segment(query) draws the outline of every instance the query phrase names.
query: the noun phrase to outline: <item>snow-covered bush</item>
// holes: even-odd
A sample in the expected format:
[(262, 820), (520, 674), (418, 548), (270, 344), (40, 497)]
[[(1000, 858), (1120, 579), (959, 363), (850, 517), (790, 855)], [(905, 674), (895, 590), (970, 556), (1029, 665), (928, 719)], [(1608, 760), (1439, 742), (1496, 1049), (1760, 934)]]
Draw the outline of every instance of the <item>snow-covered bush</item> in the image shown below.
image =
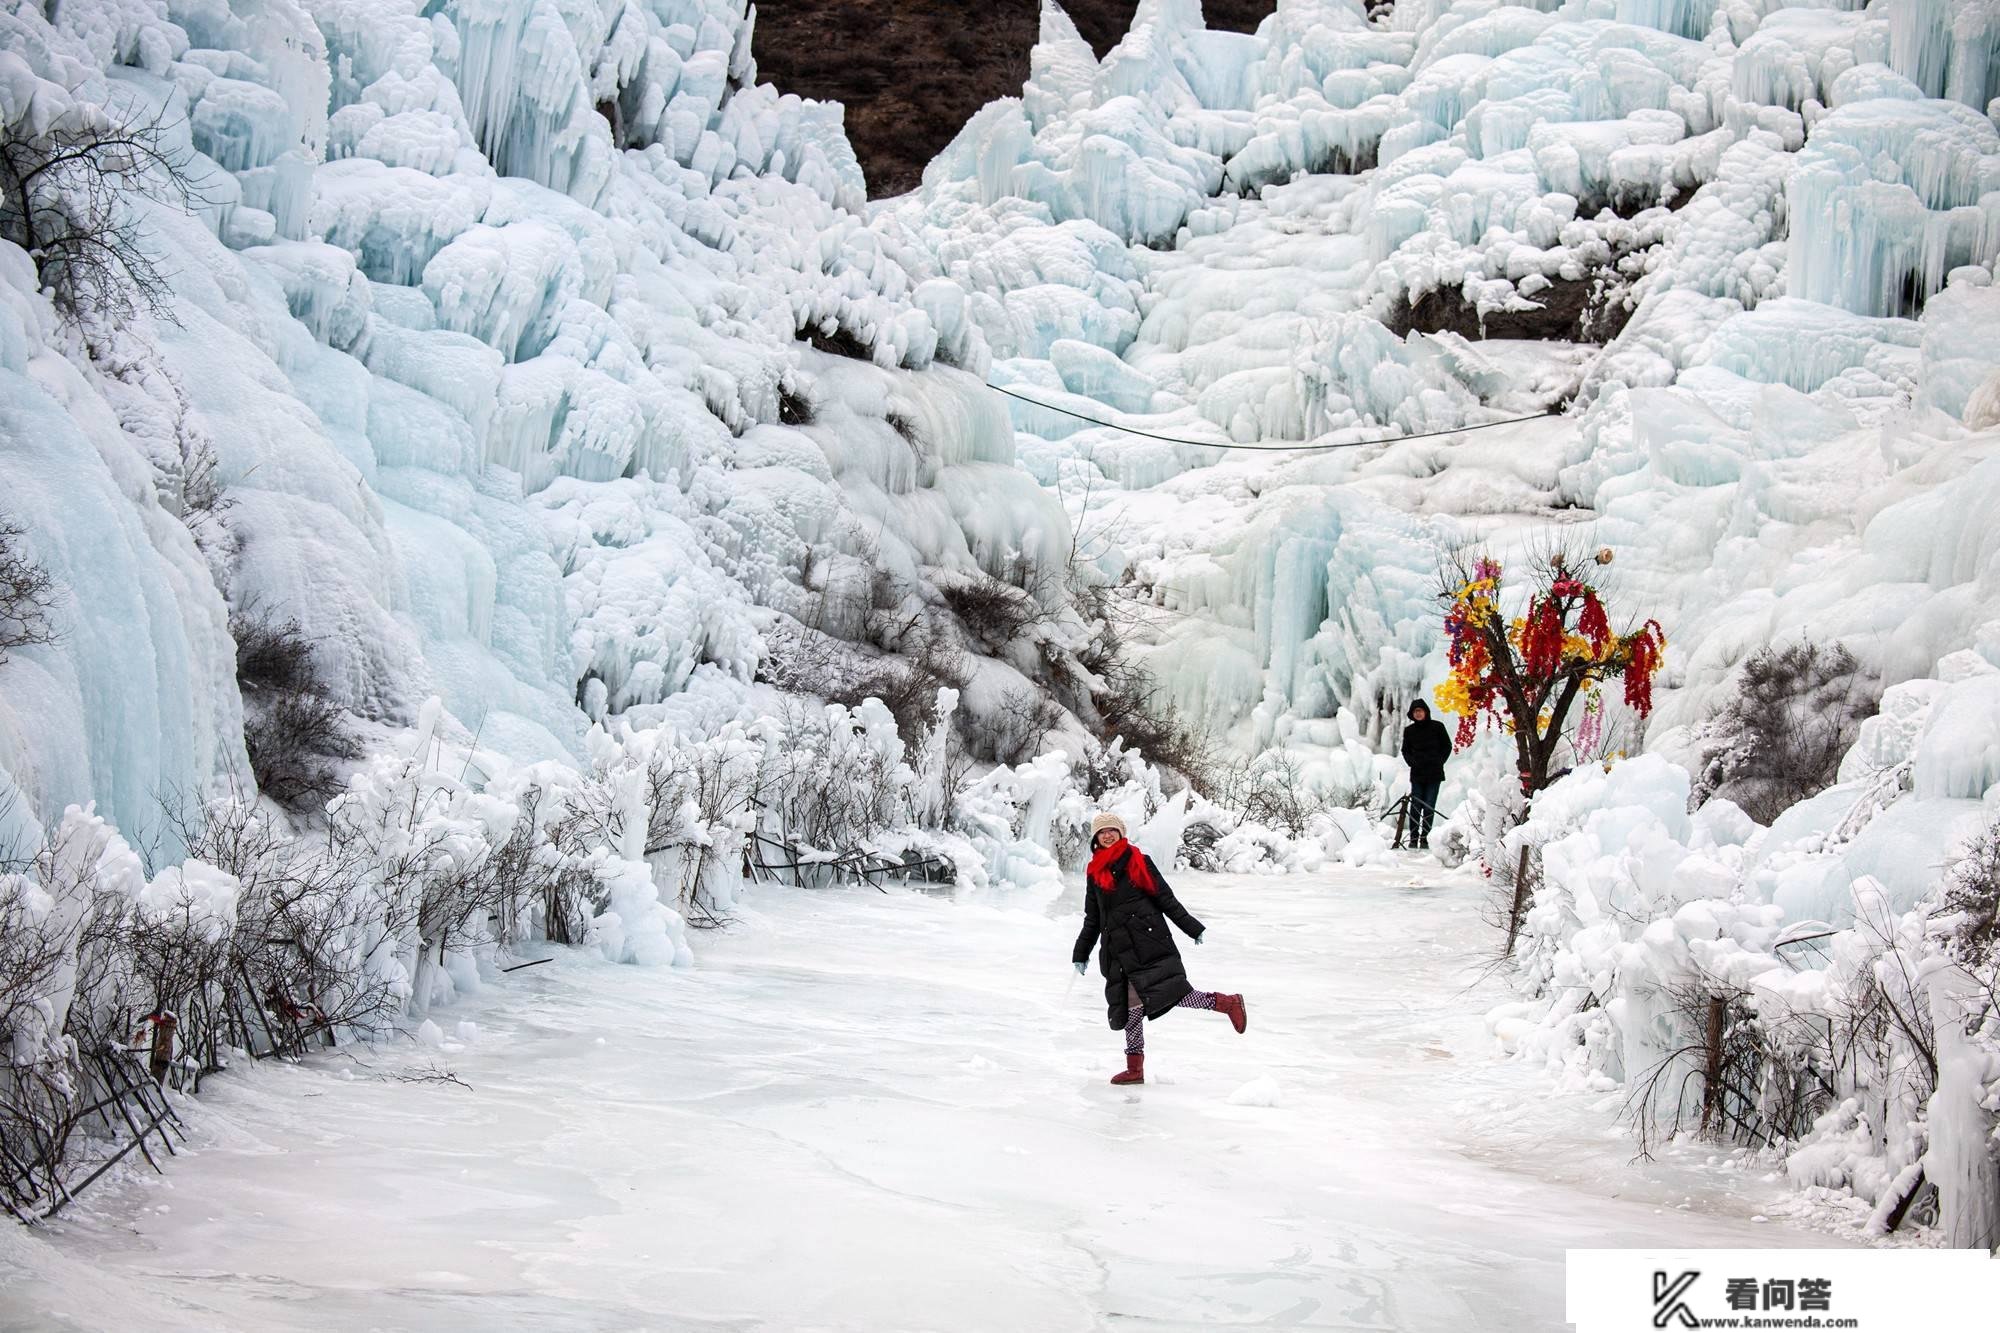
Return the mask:
[(1876, 711), (1880, 689), (1851, 651), (1841, 644), (1824, 645), (1806, 641), (1762, 648), (1744, 661), (1734, 695), (1714, 712), (1700, 731), (1700, 769), (1692, 798), (1698, 803), (1717, 795), (1732, 801), (1760, 823), (1769, 824), (1790, 807), (1832, 785), (1861, 722)]
[(745, 842), (755, 828), (765, 747), (741, 724), (731, 724), (716, 735), (689, 742), (657, 735), (630, 737), (625, 744), (644, 764), (646, 802), (649, 812), (644, 851), (664, 887), (673, 886), (678, 907), (693, 925), (722, 924), (740, 886)]
[(769, 748), (760, 790), (768, 821), (781, 841), (811, 856), (833, 857), (864, 844), (876, 831), (909, 822), (916, 775), (904, 760), (904, 747), (894, 719), (883, 702), (870, 698), (853, 712), (839, 705), (790, 705), (766, 728)]
[[(1995, 1092), (2000, 1086), (1990, 941), (1994, 845), (1991, 823), (1960, 851), (1951, 852), (1970, 804), (1923, 797), (1905, 784), (1851, 781), (1793, 806), (1768, 829), (1721, 796), (1689, 813), (1689, 775), (1662, 758), (1650, 757), (1576, 771), (1543, 792), (1511, 844), (1529, 848), (1536, 875), (1516, 957), (1532, 998), (1499, 1007), (1488, 1018), (1504, 1046), (1542, 1060), (1568, 1087), (1597, 1090), (1621, 1086), (1644, 1145), (1701, 1134), (1781, 1155), (1795, 1185), (1857, 1198), (1859, 1222), (1877, 1232), (1936, 1219), (1951, 1235), (1973, 1235), (1996, 1216)], [(1875, 748), (1920, 748), (1915, 734), (1894, 743), (1870, 732)]]
[(1323, 782), (1308, 773), (1306, 760), (1294, 750), (1273, 748), (1228, 766), (1217, 779), (1210, 795), (1217, 804), (1239, 815), (1246, 822), (1274, 830), (1293, 842), (1308, 837), (1326, 812), (1333, 809), (1370, 809), (1379, 794), (1374, 781)]
[(138, 856), (93, 812), (72, 807), (59, 826), (33, 844), (10, 847), (0, 882), (0, 1004), (0, 1041), (0, 1196), (17, 1215), (62, 1195), (61, 1172), (99, 1084), (86, 1061), (98, 1051), (97, 1041), (80, 1042), (76, 1031), (96, 1029), (105, 1017), (98, 993), (124, 983), (126, 970), (112, 945), (146, 887)]
[(1065, 727), (1067, 719), (1064, 710), (1051, 698), (1032, 688), (1022, 687), (1006, 693), (991, 725), (989, 758), (1002, 765), (1020, 764), (1043, 754), (1052, 736)]
[(1939, 921), (1953, 959), (1991, 984), (2000, 984), (2000, 823), (1994, 824), (1961, 849), (1949, 867), (1944, 908), (1947, 915)]

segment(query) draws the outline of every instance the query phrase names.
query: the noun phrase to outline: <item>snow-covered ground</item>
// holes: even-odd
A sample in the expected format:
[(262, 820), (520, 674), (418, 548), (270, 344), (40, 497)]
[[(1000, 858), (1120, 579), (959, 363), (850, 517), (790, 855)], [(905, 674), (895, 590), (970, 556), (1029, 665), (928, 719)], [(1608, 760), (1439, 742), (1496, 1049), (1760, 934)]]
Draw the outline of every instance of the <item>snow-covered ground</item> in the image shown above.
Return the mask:
[[(515, 974), (442, 1016), (448, 1047), (370, 1050), (216, 1078), (190, 1110), (196, 1146), (159, 1177), (136, 1173), (46, 1232), (0, 1231), (0, 1323), (12, 1327), (567, 1329), (699, 1328), (958, 1329), (1210, 1328), (1242, 1323), (1377, 1331), (1560, 1328), (1563, 1248), (1590, 1245), (1770, 1245), (1838, 1243), (1775, 1223), (1781, 1187), (1764, 1173), (1714, 1168), (1704, 1152), (1635, 1165), (1614, 1097), (1548, 1099), (1540, 1073), (1500, 1059), (1476, 1014), (1503, 991), (1481, 975), (1495, 937), (1481, 919), (1482, 886), (1424, 860), (1394, 870), (1261, 878), (1185, 875), (1179, 890), (1212, 931), (1188, 961), (1197, 984), (1246, 992), (1252, 1023), (1239, 1039), (1218, 1016), (1185, 1011), (1150, 1027), (1148, 1087), (1108, 1087), (1121, 1043), (1102, 1023), (1098, 985), (1067, 970), (1078, 908), (1068, 898), (1049, 913), (981, 907), (911, 892), (761, 890), (690, 969), (620, 969), (572, 955)], [(393, 1081), (435, 1067), (470, 1086)]]

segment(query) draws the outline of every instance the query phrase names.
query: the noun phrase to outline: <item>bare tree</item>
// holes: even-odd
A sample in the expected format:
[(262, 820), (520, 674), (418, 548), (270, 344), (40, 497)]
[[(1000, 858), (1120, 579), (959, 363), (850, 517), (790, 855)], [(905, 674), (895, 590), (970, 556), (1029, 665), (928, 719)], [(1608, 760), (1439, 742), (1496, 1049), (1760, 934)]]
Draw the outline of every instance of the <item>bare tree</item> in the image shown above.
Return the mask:
[(190, 155), (174, 143), (160, 114), (145, 115), (136, 107), (116, 109), (80, 104), (45, 128), (27, 133), (19, 123), (0, 129), (0, 236), (21, 246), (34, 259), (40, 281), (64, 317), (77, 322), (87, 316), (117, 323), (143, 313), (172, 320), (170, 276), (149, 251), (136, 201), (146, 200), (189, 211), (200, 197), (188, 174)]
[(9, 649), (56, 642), (58, 635), (52, 618), (57, 596), (56, 586), (44, 567), (27, 554), (24, 546), (25, 530), (9, 519), (0, 518), (0, 664), (7, 662)]

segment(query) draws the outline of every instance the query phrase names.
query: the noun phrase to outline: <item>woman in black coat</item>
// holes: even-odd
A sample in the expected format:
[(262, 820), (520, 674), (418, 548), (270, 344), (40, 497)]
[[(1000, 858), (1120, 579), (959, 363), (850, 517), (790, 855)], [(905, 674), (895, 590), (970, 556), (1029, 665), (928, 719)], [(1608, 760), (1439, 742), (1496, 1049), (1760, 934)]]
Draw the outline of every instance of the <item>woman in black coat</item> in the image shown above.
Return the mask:
[(1199, 991), (1192, 988), (1166, 922), (1170, 921), (1199, 944), (1205, 928), (1181, 905), (1153, 862), (1126, 839), (1124, 823), (1115, 815), (1104, 813), (1092, 820), (1092, 857), (1086, 874), (1084, 923), (1073, 952), (1073, 963), (1080, 976), (1101, 936), (1100, 970), (1104, 978), (1110, 1027), (1125, 1029), (1127, 1066), (1109, 1081), (1119, 1085), (1144, 1083), (1144, 1020), (1158, 1018), (1177, 1007), (1213, 1010), (1228, 1016), (1238, 1034), (1246, 1029), (1247, 1017), (1243, 996)]

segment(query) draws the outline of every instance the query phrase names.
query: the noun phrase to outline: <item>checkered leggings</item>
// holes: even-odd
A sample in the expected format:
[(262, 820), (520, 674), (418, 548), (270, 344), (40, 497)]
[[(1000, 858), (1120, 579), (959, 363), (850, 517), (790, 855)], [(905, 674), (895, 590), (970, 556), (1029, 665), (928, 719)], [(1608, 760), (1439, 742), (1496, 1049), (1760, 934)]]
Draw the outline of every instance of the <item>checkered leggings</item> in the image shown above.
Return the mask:
[[(1144, 1049), (1144, 1029), (1145, 1011), (1139, 1000), (1136, 989), (1128, 985), (1128, 1019), (1125, 1030), (1127, 1054), (1141, 1054)], [(1216, 993), (1191, 991), (1177, 1002), (1177, 1007), (1206, 1010), (1216, 1010)]]

